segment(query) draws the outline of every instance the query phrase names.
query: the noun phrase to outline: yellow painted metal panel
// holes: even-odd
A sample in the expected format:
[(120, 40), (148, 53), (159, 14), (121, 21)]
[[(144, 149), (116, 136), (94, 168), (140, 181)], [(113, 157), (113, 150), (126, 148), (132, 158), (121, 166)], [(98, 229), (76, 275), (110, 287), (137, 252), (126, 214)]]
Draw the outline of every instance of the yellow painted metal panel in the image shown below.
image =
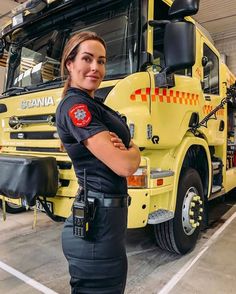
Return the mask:
[(234, 188), (236, 187), (236, 167), (235, 167), (233, 168), (232, 168), (226, 171), (226, 176), (225, 187), (225, 191), (226, 193), (230, 191)]

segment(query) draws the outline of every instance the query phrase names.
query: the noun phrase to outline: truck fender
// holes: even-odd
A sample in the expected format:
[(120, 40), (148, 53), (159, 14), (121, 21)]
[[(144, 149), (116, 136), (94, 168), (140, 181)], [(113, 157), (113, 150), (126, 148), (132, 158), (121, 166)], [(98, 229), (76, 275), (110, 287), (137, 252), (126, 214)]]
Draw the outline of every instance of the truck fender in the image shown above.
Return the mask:
[[(181, 174), (181, 172), (184, 167), (183, 165), (188, 151), (192, 148), (199, 146), (201, 146), (201, 149), (205, 154), (204, 158), (199, 158), (199, 161), (204, 160), (208, 161), (206, 163), (208, 167), (208, 173), (207, 175), (209, 180), (204, 184), (203, 182), (203, 185), (205, 197), (207, 198), (209, 197), (212, 183), (212, 171), (211, 158), (209, 148), (206, 141), (204, 139), (195, 137), (185, 137), (177, 148), (173, 150), (173, 154), (172, 155), (174, 159), (173, 168), (173, 172), (174, 170), (175, 174), (173, 186), (173, 194), (171, 198), (171, 207), (174, 212), (175, 210), (176, 204), (176, 200), (178, 188), (178, 185)], [(190, 167), (194, 168), (194, 165)]]

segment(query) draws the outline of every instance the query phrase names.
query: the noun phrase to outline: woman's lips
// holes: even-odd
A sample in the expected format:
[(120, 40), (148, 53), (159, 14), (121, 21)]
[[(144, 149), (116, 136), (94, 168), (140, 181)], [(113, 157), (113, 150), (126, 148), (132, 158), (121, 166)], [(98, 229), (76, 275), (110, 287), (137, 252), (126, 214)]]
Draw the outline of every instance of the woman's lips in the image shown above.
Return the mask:
[(86, 77), (93, 80), (99, 80), (99, 77), (97, 76), (91, 75), (87, 75)]

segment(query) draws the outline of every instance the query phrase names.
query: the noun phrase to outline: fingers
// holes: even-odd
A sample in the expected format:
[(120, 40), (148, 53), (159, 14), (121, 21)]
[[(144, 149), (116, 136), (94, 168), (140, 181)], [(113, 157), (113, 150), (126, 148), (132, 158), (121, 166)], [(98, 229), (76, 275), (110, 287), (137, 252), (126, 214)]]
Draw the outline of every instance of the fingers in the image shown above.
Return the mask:
[(117, 134), (113, 132), (109, 132), (112, 137), (114, 137), (118, 138)]
[(127, 149), (123, 143), (113, 143), (114, 147), (119, 148), (121, 150), (127, 150)]
[(112, 138), (111, 141), (115, 147), (116, 147), (122, 150), (126, 150), (127, 149), (123, 143), (121, 139), (117, 138)]
[(127, 150), (127, 149), (120, 138), (113, 132), (109, 132), (111, 136), (111, 142), (113, 143), (114, 147), (119, 148), (121, 150)]
[(118, 143), (122, 143), (122, 140), (118, 137), (112, 137), (111, 140), (111, 142), (116, 143), (114, 142)]
[(131, 140), (129, 144), (129, 148), (133, 147), (134, 145), (133, 141)]

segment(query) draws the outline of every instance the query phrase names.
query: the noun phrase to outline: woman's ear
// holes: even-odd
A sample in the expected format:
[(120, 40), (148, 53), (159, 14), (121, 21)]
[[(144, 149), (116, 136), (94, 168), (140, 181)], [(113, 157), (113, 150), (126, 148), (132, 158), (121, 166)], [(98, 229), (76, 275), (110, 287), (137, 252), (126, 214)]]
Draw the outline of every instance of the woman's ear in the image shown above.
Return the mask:
[(72, 62), (71, 60), (70, 60), (66, 62), (66, 68), (68, 72), (71, 72), (71, 68), (73, 63)]

